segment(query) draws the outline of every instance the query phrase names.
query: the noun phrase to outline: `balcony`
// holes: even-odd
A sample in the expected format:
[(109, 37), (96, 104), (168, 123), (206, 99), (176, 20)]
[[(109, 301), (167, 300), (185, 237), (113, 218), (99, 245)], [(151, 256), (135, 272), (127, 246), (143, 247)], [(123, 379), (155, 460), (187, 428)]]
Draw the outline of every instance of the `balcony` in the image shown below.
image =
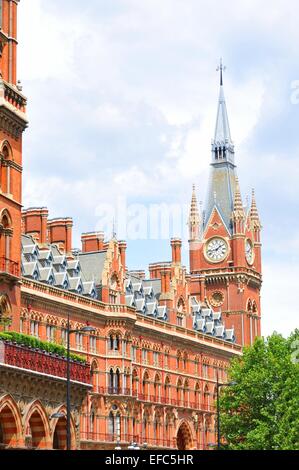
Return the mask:
[(140, 435), (122, 434), (118, 437), (115, 435), (107, 433), (85, 432), (81, 432), (81, 441), (92, 441), (97, 443), (101, 443), (110, 444), (114, 446), (118, 443), (122, 446), (124, 450), (133, 442), (141, 446), (145, 441), (149, 447), (170, 448), (176, 449), (177, 445), (176, 439), (156, 438), (142, 438)]
[(4, 257), (0, 257), (0, 277), (8, 277), (19, 278), (20, 276), (20, 268), (19, 263), (13, 261)]
[[(67, 369), (67, 363), (66, 359), (40, 350), (34, 349), (8, 342), (0, 340), (0, 366), (4, 365), (16, 367), (16, 368), (39, 373), (58, 378), (66, 379)], [(70, 373), (71, 381), (90, 386), (91, 382), (90, 369), (89, 364), (71, 361)]]
[(141, 393), (139, 393), (135, 390), (132, 391), (130, 388), (114, 387), (110, 387), (106, 388), (102, 387), (98, 387), (97, 392), (102, 395), (129, 396), (143, 402), (147, 402), (147, 403), (164, 405), (187, 409), (197, 410), (210, 413), (215, 413), (216, 409), (214, 404), (203, 403), (195, 402), (188, 400), (167, 397), (165, 396), (152, 395)]
[(131, 395), (131, 391), (129, 388), (115, 387), (110, 387), (106, 388), (102, 387), (99, 387), (98, 392), (99, 393), (103, 395), (107, 395), (124, 396), (129, 396)]

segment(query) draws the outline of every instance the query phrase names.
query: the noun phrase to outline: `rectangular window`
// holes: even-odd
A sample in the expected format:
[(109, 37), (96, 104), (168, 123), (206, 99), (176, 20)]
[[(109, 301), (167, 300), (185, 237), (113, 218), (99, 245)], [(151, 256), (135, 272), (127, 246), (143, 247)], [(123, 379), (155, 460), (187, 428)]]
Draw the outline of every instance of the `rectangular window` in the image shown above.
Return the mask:
[(208, 365), (204, 364), (203, 367), (203, 376), (204, 378), (208, 378), (208, 371), (209, 373), (208, 369)]
[(159, 358), (159, 352), (156, 352), (156, 350), (153, 354), (153, 360), (154, 366), (159, 366), (159, 361), (160, 363)]
[(148, 355), (148, 351), (146, 349), (142, 349), (142, 361), (143, 363), (147, 363)]
[(30, 323), (30, 332), (31, 336), (39, 337), (39, 323), (36, 321), (32, 320)]
[(165, 368), (168, 368), (169, 366), (169, 355), (167, 352), (165, 355)]
[(90, 340), (89, 338), (90, 344), (90, 351), (94, 353), (96, 352), (96, 337), (94, 336), (90, 336)]
[(136, 362), (137, 356), (137, 348), (134, 346), (132, 346), (131, 351), (131, 357), (132, 361)]
[(61, 331), (61, 341), (64, 346), (68, 345), (67, 344), (67, 329), (63, 328)]
[(50, 342), (55, 342), (55, 327), (52, 325), (47, 325), (46, 330), (47, 341)]
[(83, 348), (83, 334), (81, 333), (76, 333), (76, 347), (78, 350), (82, 350)]

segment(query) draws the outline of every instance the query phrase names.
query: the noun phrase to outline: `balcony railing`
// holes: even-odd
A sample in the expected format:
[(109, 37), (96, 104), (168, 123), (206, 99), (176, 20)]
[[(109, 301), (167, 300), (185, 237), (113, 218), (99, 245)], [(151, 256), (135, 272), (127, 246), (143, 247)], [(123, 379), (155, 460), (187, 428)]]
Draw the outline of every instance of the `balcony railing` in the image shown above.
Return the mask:
[(118, 437), (117, 435), (107, 433), (85, 432), (81, 432), (81, 440), (87, 440), (102, 443), (109, 443), (114, 444), (118, 443), (128, 445), (133, 442), (141, 446), (145, 441), (150, 447), (155, 447), (176, 448), (176, 439), (156, 438), (142, 438), (140, 435), (122, 434)]
[(105, 395), (115, 395), (122, 396), (120, 395), (129, 396), (131, 395), (131, 391), (129, 388), (115, 387), (110, 387), (106, 388), (102, 387), (99, 387), (99, 393)]
[[(67, 362), (65, 358), (39, 350), (26, 347), (21, 345), (17, 345), (9, 342), (0, 341), (0, 363), (31, 371), (37, 372), (60, 378), (66, 378), (67, 370)], [(71, 380), (84, 384), (89, 385), (91, 384), (90, 368), (89, 364), (85, 364), (77, 362), (71, 361), (70, 372)]]
[(108, 395), (129, 396), (133, 397), (140, 401), (158, 404), (167, 405), (184, 408), (204, 411), (214, 413), (216, 408), (214, 404), (202, 403), (193, 401), (186, 399), (170, 398), (172, 397), (154, 395), (139, 393), (135, 390), (132, 391), (130, 388), (114, 387), (110, 387), (106, 388), (102, 387), (98, 387), (98, 393), (104, 395)]
[(19, 263), (13, 261), (4, 257), (0, 257), (0, 274), (3, 273), (8, 274), (13, 276), (18, 277), (20, 276), (20, 272)]

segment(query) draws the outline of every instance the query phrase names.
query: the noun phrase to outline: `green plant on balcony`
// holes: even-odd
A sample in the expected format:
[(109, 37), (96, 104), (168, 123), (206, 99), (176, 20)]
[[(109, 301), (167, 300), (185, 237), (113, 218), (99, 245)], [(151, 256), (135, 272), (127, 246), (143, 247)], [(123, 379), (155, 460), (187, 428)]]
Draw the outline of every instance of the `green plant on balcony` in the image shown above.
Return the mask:
[[(35, 349), (48, 353), (57, 355), (61, 357), (66, 357), (67, 353), (66, 348), (63, 346), (53, 343), (42, 341), (34, 337), (27, 335), (15, 332), (2, 332), (0, 335), (0, 340), (9, 341), (16, 344)], [(71, 353), (70, 355), (70, 359), (81, 363), (86, 363), (85, 358), (79, 355)]]

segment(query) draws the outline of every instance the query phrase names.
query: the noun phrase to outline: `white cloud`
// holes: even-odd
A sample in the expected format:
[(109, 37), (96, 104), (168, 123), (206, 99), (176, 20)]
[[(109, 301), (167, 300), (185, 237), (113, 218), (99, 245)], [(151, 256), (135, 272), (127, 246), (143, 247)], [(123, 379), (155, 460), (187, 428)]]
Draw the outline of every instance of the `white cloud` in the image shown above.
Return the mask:
[[(295, 288), (294, 282), (299, 259), (296, 253), (289, 270), (280, 253), (288, 255), (286, 247), (292, 246), (294, 251), (298, 240), (299, 224), (295, 215), (299, 211), (298, 176), (299, 163), (298, 132), (293, 123), (298, 121), (298, 108), (290, 104), (290, 82), (299, 76), (296, 69), (298, 36), (298, 3), (274, 0), (270, 6), (257, 0), (230, 0), (226, 2), (195, 0), (127, 0), (122, 2), (90, 1), (84, 3), (75, 0), (62, 2), (58, 0), (32, 0), (20, 3), (19, 74), (29, 98), (29, 114), (31, 125), (25, 135), (24, 148), (24, 205), (48, 205), (54, 217), (63, 211), (77, 219), (77, 232), (94, 229), (96, 205), (126, 195), (137, 202), (162, 201), (189, 202), (192, 182), (200, 188), (200, 200), (204, 197), (208, 176), (211, 140), (214, 130), (218, 92), (218, 76), (215, 71), (219, 56), (223, 54), (228, 70), (225, 76), (225, 92), (243, 193), (253, 186), (257, 189), (258, 203), (264, 223), (265, 283), (263, 288), (265, 329), (285, 329), (281, 312), (287, 306), (289, 324), (295, 325), (298, 317), (293, 306)], [(140, 266), (147, 265), (149, 253), (138, 252)], [(278, 293), (278, 285), (283, 285), (283, 296)], [(135, 250), (132, 242), (128, 250)], [(270, 256), (276, 258), (269, 263)]]

